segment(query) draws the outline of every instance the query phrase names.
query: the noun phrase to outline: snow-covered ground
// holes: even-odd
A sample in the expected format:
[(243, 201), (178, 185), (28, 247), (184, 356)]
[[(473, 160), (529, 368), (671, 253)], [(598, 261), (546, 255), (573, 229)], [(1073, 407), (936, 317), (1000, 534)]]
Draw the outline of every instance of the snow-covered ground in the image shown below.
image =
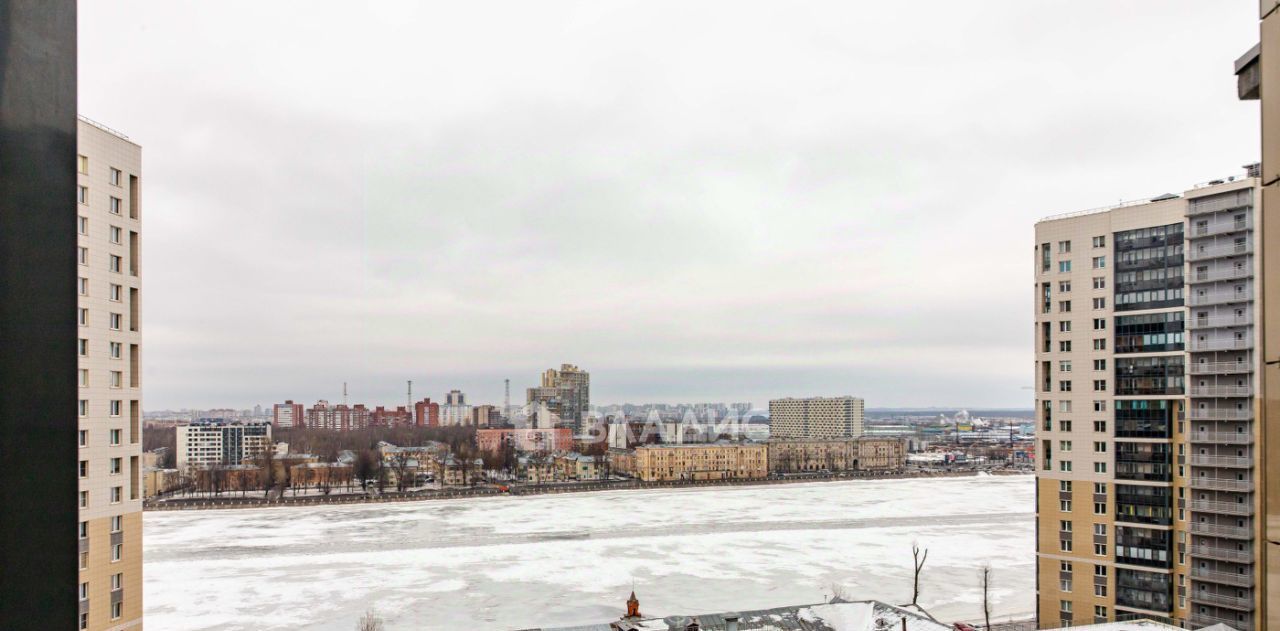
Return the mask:
[(1000, 618), (1034, 611), (1033, 477), (1029, 476), (984, 476), (975, 478), (881, 480), (488, 498), (365, 505), (145, 513), (145, 612), (149, 628), (171, 631), (207, 629), (274, 630), (295, 629), (350, 630), (368, 606), (376, 607), (389, 629), (506, 629), (609, 621), (620, 615), (633, 584), (646, 616), (741, 610), (819, 602), (837, 590), (848, 598), (910, 601), (912, 540), (929, 549), (920, 602), (942, 620), (980, 618), (979, 567), (988, 562), (994, 569), (994, 609)]

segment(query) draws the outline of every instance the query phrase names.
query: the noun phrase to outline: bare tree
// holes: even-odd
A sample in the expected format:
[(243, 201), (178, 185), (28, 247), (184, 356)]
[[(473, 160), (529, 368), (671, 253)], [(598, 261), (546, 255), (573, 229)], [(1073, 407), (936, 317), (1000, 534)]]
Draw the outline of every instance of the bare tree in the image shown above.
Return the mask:
[(984, 621), (984, 629), (991, 630), (990, 615), (991, 606), (989, 593), (991, 573), (992, 569), (990, 564), (985, 564), (981, 570), (981, 578)]
[(406, 450), (402, 449), (393, 454), (393, 465), (396, 476), (396, 489), (401, 492), (405, 491), (409, 484), (410, 480), (408, 479), (409, 463), (411, 459), (410, 453)]
[(275, 467), (275, 450), (271, 445), (267, 445), (263, 450), (259, 457), (260, 475), (260, 480), (264, 493), (264, 497), (269, 497), (272, 490), (276, 484)]
[(927, 558), (928, 550), (919, 548), (917, 543), (913, 542), (912, 546), (913, 560), (913, 593), (911, 605), (918, 607), (919, 585), (921, 572)]
[(360, 483), (362, 489), (364, 489), (369, 481), (375, 479), (377, 466), (375, 454), (369, 449), (359, 451), (353, 464), (353, 475)]
[(374, 609), (369, 609), (358, 622), (356, 626), (356, 631), (384, 631), (385, 627), (382, 619)]

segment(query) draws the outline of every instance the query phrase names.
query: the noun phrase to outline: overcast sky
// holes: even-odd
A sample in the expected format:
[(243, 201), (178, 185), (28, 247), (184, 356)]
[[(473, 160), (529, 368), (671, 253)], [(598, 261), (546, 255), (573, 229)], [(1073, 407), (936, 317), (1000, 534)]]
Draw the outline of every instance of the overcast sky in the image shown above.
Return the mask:
[(1032, 406), (1033, 222), (1042, 216), (1185, 189), (1259, 159), (1257, 105), (1236, 100), (1232, 61), (1257, 41), (1256, 7), (1246, 2), (1168, 1), (796, 2), (283, 2), (101, 1), (80, 4), (80, 100), (82, 113), (126, 133), (144, 147), (144, 406), (153, 409), (341, 399), (342, 382), (349, 382), (353, 402), (401, 404), (407, 378), (420, 398), (460, 387), (476, 402), (500, 403), (506, 377), (518, 401), (546, 367), (572, 362), (592, 372), (593, 402), (753, 401), (779, 396), (858, 395), (871, 406)]

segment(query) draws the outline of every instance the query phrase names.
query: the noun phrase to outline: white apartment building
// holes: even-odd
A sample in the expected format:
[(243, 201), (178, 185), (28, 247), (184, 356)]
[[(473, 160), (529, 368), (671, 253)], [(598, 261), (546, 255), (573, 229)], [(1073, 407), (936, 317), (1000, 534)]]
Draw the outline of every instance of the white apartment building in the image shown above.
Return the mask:
[(176, 427), (176, 466), (179, 471), (186, 472), (194, 468), (221, 465), (239, 465), (245, 459), (258, 458), (265, 449), (273, 448), (270, 423), (264, 422), (217, 419), (203, 419)]
[(142, 544), (140, 327), (140, 200), (141, 148), (123, 135), (82, 117), (78, 123), (77, 192), (78, 332), (80, 561), (79, 628), (116, 630), (140, 627), (142, 614)]
[(769, 400), (770, 438), (853, 438), (864, 434), (864, 401), (860, 398), (849, 396), (837, 397), (789, 398)]

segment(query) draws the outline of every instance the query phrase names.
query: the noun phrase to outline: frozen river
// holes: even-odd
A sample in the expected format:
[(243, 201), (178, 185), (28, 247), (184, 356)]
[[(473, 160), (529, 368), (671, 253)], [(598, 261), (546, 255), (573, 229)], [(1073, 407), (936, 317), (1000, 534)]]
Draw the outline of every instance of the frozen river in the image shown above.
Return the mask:
[(980, 618), (978, 567), (989, 562), (994, 569), (994, 609), (1000, 618), (1034, 611), (1034, 488), (1032, 476), (859, 481), (487, 498), (371, 505), (145, 513), (145, 611), (148, 628), (172, 631), (211, 629), (309, 629), (350, 631), (368, 606), (375, 606), (390, 631), (428, 629), (505, 629), (608, 621), (617, 618), (633, 585), (647, 615), (750, 609), (817, 602), (838, 589), (847, 596), (900, 603), (910, 600), (912, 540), (929, 549), (920, 602), (942, 620)]

